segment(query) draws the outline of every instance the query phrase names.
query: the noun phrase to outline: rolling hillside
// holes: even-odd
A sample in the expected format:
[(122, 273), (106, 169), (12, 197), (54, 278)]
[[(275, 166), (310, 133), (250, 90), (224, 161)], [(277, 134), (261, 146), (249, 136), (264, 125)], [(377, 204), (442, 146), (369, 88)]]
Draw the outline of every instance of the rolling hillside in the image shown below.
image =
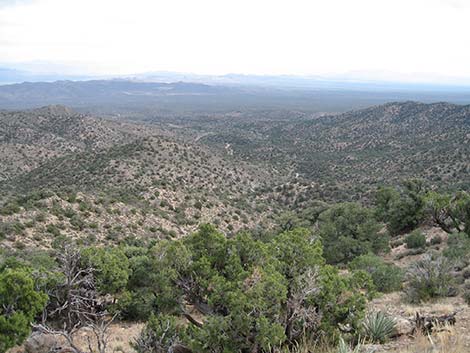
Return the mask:
[(263, 225), (268, 227), (285, 211), (302, 209), (317, 201), (361, 200), (369, 203), (377, 186), (395, 184), (407, 178), (423, 178), (433, 189), (469, 189), (470, 108), (446, 103), (426, 104), (407, 102), (393, 103), (338, 115), (313, 115), (295, 111), (259, 112), (234, 112), (216, 115), (180, 117), (176, 125), (168, 120), (138, 123), (102, 119), (76, 113), (62, 106), (51, 106), (32, 111), (1, 112), (0, 117), (0, 143), (2, 207), (1, 233), (11, 247), (30, 241), (50, 246), (55, 239), (70, 236), (97, 241), (120, 242), (130, 236), (145, 239), (185, 235), (203, 222), (212, 222), (229, 232)]
[(186, 142), (165, 129), (148, 125), (111, 121), (78, 114), (63, 106), (51, 106), (30, 111), (3, 112), (0, 117), (0, 150), (2, 183), (0, 187), (2, 193), (0, 231), (4, 246), (19, 246), (31, 242), (46, 247), (66, 237), (75, 237), (89, 241), (119, 242), (129, 236), (145, 239), (180, 236), (195, 229), (200, 222), (215, 222), (228, 231), (255, 226), (281, 209), (270, 202), (278, 192), (271, 190), (272, 182), (281, 183), (285, 179), (269, 167), (262, 169), (247, 162), (231, 160), (203, 146)]
[(413, 102), (392, 103), (337, 115), (305, 116), (295, 119), (279, 121), (269, 120), (230, 122), (225, 129), (221, 128), (215, 133), (210, 126), (206, 126), (207, 130), (213, 132), (202, 139), (204, 143), (225, 150), (230, 146), (230, 154), (249, 160), (268, 160), (280, 169), (289, 169), (291, 173), (298, 173), (299, 177), (321, 184), (328, 190), (330, 197), (347, 199), (352, 189), (357, 193), (363, 193), (378, 185), (385, 183), (395, 183), (400, 180), (413, 177), (422, 178), (439, 187), (468, 188), (470, 184), (469, 174), (470, 168), (468, 157), (470, 153), (470, 106), (462, 106), (445, 103), (424, 104)]

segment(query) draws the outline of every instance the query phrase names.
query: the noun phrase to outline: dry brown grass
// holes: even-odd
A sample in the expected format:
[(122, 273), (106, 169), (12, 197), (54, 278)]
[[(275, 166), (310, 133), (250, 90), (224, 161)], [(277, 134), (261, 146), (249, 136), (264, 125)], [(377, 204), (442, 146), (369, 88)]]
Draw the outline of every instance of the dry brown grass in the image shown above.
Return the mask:
[[(142, 323), (124, 323), (122, 322), (111, 325), (109, 329), (109, 336), (107, 353), (135, 353), (135, 350), (131, 347), (131, 343), (138, 335), (142, 329), (143, 325)], [(90, 340), (93, 348), (97, 353), (96, 346), (96, 342), (93, 334), (90, 330), (82, 329), (75, 336), (75, 342), (77, 346), (86, 352), (88, 348), (88, 337)], [(23, 353), (24, 350), (23, 346), (19, 346), (8, 351), (8, 353)], [(57, 339), (60, 344), (66, 344), (59, 336)]]
[(414, 339), (410, 344), (405, 347), (398, 348), (397, 350), (391, 350), (392, 353), (466, 353), (470, 352), (470, 347), (464, 343), (466, 338), (462, 333), (457, 331), (454, 327), (446, 326), (438, 329), (438, 331), (432, 335), (427, 335), (420, 332), (416, 334)]

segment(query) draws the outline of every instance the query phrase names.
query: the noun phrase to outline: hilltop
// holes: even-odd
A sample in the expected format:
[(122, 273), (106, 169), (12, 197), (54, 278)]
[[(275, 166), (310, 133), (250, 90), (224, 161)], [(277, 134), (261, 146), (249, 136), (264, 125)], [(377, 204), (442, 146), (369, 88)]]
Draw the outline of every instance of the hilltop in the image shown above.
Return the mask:
[(58, 105), (52, 105), (33, 110), (21, 111), (0, 111), (0, 182), (13, 178), (22, 172), (29, 171), (41, 165), (49, 159), (58, 157), (77, 152), (92, 151), (122, 143), (130, 142), (138, 138), (164, 132), (154, 127), (126, 123), (101, 119), (78, 113), (67, 107)]

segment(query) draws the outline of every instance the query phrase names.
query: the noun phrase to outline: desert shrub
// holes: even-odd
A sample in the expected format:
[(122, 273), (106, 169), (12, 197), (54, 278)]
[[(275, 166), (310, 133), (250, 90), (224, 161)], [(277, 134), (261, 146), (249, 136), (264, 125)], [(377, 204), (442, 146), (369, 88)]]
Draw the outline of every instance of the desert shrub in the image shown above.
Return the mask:
[(61, 235), (60, 229), (57, 226), (57, 225), (51, 223), (46, 226), (46, 231), (51, 234), (55, 237), (57, 237)]
[(47, 296), (43, 293), (37, 291), (32, 278), (27, 270), (23, 269), (11, 269), (7, 268), (0, 273), (0, 352), (3, 353), (13, 346), (21, 344), (30, 332), (30, 323), (34, 320), (35, 316), (43, 310), (47, 300)]
[(278, 234), (264, 241), (254, 239), (249, 233), (240, 233), (228, 239), (211, 226), (203, 225), (199, 231), (180, 240), (162, 241), (151, 249), (149, 256), (152, 263), (145, 284), (156, 300), (155, 305), (157, 315), (168, 313), (190, 315), (180, 304), (185, 301), (192, 304), (204, 314), (204, 324), (190, 324), (184, 338), (184, 343), (194, 351), (201, 352), (253, 351), (253, 349), (267, 351), (284, 347), (288, 343), (301, 339), (306, 331), (315, 337), (324, 336), (333, 339), (339, 335), (338, 326), (342, 324), (357, 329), (364, 312), (368, 293), (373, 289), (372, 280), (366, 272), (358, 271), (348, 275), (341, 275), (336, 268), (326, 264), (322, 256), (322, 245), (306, 230), (298, 229)]
[(354, 259), (355, 257), (369, 253), (377, 254), (388, 250), (388, 235), (380, 233), (381, 226), (375, 219), (372, 211), (357, 204), (353, 203), (343, 203), (336, 205), (321, 213), (318, 219), (318, 230), (324, 246), (324, 254), (327, 261), (332, 264), (342, 263), (346, 263)]
[(178, 330), (175, 318), (171, 316), (165, 315), (156, 316), (152, 315), (139, 335), (132, 344), (132, 347), (139, 353), (163, 353), (172, 352), (174, 347), (180, 340), (178, 334)]
[(442, 239), (441, 236), (437, 235), (436, 235), (431, 238), (430, 243), (432, 245), (437, 245), (442, 243)]
[(464, 191), (460, 191), (452, 195), (450, 194), (442, 194), (435, 192), (429, 192), (426, 197), (426, 210), (435, 224), (448, 233), (459, 232), (463, 232), (469, 235), (470, 233), (470, 194)]
[(119, 316), (122, 320), (139, 321), (144, 321), (149, 319), (150, 315), (158, 310), (154, 294), (148, 288), (143, 288), (139, 289), (135, 289), (132, 291), (126, 290), (119, 294), (117, 302), (112, 308), (112, 312), (118, 312)]
[(118, 248), (102, 248), (90, 247), (83, 249), (82, 254), (81, 253), (82, 266), (87, 267), (92, 267), (95, 271), (95, 276), (97, 287), (102, 294), (115, 294), (121, 291), (126, 287), (129, 276), (129, 263), (128, 259), (122, 250)]
[(421, 248), (425, 247), (426, 243), (426, 238), (424, 234), (420, 231), (419, 230), (415, 230), (409, 234), (405, 239), (405, 241), (407, 248), (412, 249)]
[(445, 257), (433, 252), (424, 255), (422, 259), (417, 261), (409, 266), (407, 273), (407, 278), (408, 282), (405, 292), (407, 300), (412, 303), (418, 303), (435, 298), (451, 296), (456, 294), (456, 289), (454, 285), (454, 280), (450, 272), (452, 267), (449, 261)]
[(393, 236), (402, 232), (411, 230), (418, 226), (425, 216), (424, 208), (425, 204), (424, 196), (426, 191), (422, 182), (418, 180), (409, 180), (404, 182), (401, 188), (397, 189), (386, 187), (379, 188), (376, 194), (376, 198), (375, 202), (376, 208), (376, 214), (379, 219), (387, 224), (388, 229)]
[(12, 215), (19, 212), (21, 209), (17, 202), (9, 202), (0, 208), (0, 214), (5, 216), (10, 215)]
[(470, 263), (470, 238), (467, 234), (463, 233), (450, 234), (447, 242), (448, 246), (443, 253), (445, 257), (449, 259), (453, 262), (458, 264), (462, 267), (464, 267)]
[(400, 268), (392, 264), (385, 263), (382, 258), (372, 254), (364, 255), (355, 258), (349, 265), (350, 270), (362, 270), (369, 273), (377, 290), (385, 293), (400, 290), (403, 279), (403, 274)]
[(396, 324), (393, 318), (391, 318), (382, 312), (378, 311), (367, 314), (363, 322), (363, 334), (366, 339), (373, 343), (379, 343), (383, 344), (394, 334), (395, 330)]
[(466, 289), (463, 295), (463, 297), (465, 301), (467, 304), (468, 305), (470, 306), (470, 289)]

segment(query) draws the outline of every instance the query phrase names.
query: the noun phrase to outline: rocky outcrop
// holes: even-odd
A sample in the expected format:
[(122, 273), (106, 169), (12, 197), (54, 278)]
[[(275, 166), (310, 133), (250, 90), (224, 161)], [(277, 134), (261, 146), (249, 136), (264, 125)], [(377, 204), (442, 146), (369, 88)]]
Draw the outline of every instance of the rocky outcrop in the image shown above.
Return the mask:
[(24, 345), (24, 349), (25, 353), (48, 353), (54, 350), (57, 346), (57, 339), (53, 335), (38, 333), (38, 332), (32, 334), (26, 341)]

